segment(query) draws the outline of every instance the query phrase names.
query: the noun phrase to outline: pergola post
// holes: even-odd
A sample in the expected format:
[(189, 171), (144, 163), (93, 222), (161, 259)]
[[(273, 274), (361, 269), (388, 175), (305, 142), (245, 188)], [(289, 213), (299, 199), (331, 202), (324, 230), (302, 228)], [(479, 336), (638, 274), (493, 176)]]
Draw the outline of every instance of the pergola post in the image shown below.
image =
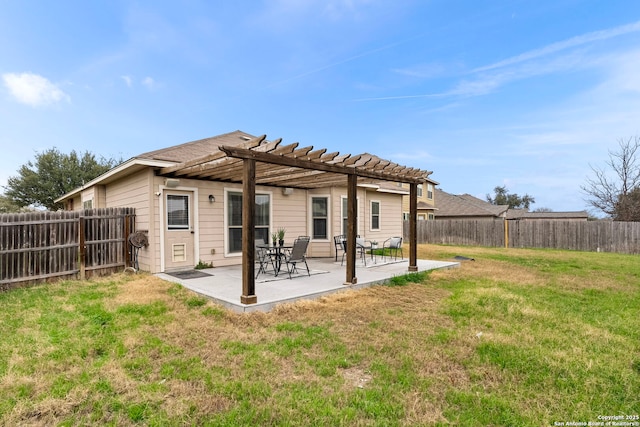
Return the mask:
[(242, 304), (253, 304), (257, 303), (257, 297), (255, 293), (255, 179), (256, 161), (253, 159), (243, 159), (243, 182), (242, 227), (242, 240), (243, 256), (242, 269), (243, 273), (242, 278), (242, 294), (240, 299)]
[(410, 183), (410, 205), (409, 224), (410, 222), (409, 231), (409, 242), (410, 246), (409, 251), (409, 264), (408, 271), (414, 272), (418, 271), (417, 262), (417, 191), (418, 183)]
[(356, 246), (357, 224), (357, 175), (353, 174), (349, 174), (348, 177), (347, 200), (347, 211), (348, 223), (346, 240), (347, 242), (347, 249), (346, 256), (347, 260), (346, 271), (346, 285), (356, 284), (357, 282), (355, 263), (356, 261)]

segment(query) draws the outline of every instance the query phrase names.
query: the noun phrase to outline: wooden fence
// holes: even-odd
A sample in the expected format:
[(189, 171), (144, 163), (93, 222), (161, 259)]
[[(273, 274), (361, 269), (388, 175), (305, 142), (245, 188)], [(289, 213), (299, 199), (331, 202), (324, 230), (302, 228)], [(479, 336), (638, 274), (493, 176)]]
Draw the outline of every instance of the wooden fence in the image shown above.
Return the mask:
[(128, 235), (134, 231), (135, 223), (135, 208), (109, 208), (67, 212), (36, 212), (0, 215), (0, 291), (24, 283), (50, 280), (56, 278), (82, 278), (111, 273), (131, 266), (130, 247), (127, 241)]
[[(501, 221), (483, 220), (436, 220), (434, 221), (418, 221), (417, 230), (418, 243), (485, 246), (489, 247), (546, 248), (588, 251), (595, 251), (640, 254), (640, 222), (588, 221), (566, 221), (520, 220)], [(404, 221), (404, 235), (406, 240), (409, 233), (409, 223)]]

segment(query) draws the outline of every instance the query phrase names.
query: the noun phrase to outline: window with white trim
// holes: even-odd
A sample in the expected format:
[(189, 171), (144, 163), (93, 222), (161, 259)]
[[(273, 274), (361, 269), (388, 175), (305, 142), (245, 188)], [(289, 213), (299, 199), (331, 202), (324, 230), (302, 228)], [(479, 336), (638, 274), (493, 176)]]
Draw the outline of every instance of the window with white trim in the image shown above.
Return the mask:
[(312, 239), (328, 239), (328, 197), (312, 197)]
[[(342, 201), (342, 233), (340, 234), (344, 234), (346, 235), (348, 231), (348, 198), (343, 196)], [(358, 208), (358, 203), (356, 198), (356, 212)]]
[[(242, 252), (242, 206), (243, 194), (240, 192), (227, 192), (227, 224), (228, 252), (233, 253)], [(266, 194), (255, 194), (255, 239), (261, 239), (265, 242), (269, 242), (270, 212), (270, 195)]]
[(422, 184), (418, 184), (417, 187), (417, 197), (422, 197), (423, 195), (423, 188)]
[(370, 226), (371, 230), (379, 230), (380, 228), (380, 202), (378, 201), (371, 201), (370, 204), (370, 209), (371, 219)]
[(427, 185), (427, 198), (429, 199), (433, 199), (433, 184), (429, 183)]

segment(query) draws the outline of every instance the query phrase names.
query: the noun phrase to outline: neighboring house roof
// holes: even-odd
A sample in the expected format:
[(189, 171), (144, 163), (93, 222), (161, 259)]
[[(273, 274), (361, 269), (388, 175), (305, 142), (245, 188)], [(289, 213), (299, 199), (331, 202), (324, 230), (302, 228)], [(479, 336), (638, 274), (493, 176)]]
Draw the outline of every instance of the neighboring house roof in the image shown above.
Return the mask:
[(508, 205), (494, 205), (468, 194), (458, 195), (451, 194), (436, 188), (435, 191), (435, 199), (436, 217), (485, 217), (489, 218), (504, 217), (509, 208)]
[(417, 204), (417, 209), (422, 210), (432, 210), (436, 209), (434, 206), (426, 202), (422, 201), (418, 201)]
[(506, 218), (511, 219), (542, 219), (565, 220), (588, 220), (588, 213), (585, 211), (575, 211), (553, 212), (530, 212), (525, 209), (510, 209)]

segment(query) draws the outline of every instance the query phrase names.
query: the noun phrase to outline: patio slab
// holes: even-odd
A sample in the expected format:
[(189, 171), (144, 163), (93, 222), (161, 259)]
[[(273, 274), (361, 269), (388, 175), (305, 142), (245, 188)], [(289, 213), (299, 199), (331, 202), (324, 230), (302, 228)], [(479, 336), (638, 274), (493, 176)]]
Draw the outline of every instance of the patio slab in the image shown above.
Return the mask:
[[(408, 259), (384, 262), (380, 260), (375, 264), (368, 261), (366, 268), (360, 261), (356, 265), (357, 284), (344, 284), (346, 276), (346, 266), (342, 266), (332, 258), (311, 258), (307, 260), (312, 275), (308, 277), (303, 265), (303, 273), (295, 275), (290, 280), (286, 271), (276, 276), (261, 273), (255, 284), (256, 304), (244, 304), (239, 301), (242, 291), (242, 271), (240, 265), (197, 270), (207, 276), (189, 274), (176, 277), (166, 273), (155, 274), (159, 278), (179, 284), (220, 304), (237, 312), (269, 311), (279, 304), (293, 302), (304, 299), (315, 299), (328, 294), (367, 287), (388, 282), (392, 277), (408, 274)], [(456, 268), (460, 266), (460, 262), (417, 260), (418, 271), (426, 271), (447, 268)]]

